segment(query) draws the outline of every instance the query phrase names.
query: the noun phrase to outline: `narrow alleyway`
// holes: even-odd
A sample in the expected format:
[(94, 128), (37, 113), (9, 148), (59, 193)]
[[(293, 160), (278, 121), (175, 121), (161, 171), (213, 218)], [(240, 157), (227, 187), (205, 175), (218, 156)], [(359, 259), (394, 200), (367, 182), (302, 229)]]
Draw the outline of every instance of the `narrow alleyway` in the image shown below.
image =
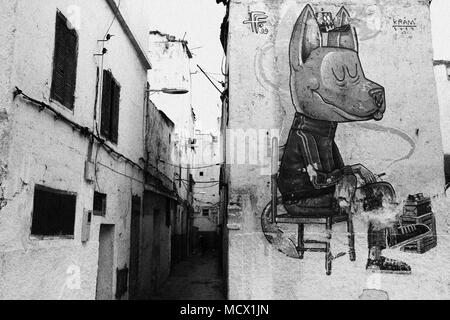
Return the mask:
[(217, 252), (209, 252), (203, 256), (200, 254), (194, 255), (183, 261), (174, 267), (169, 278), (159, 291), (157, 295), (151, 298), (153, 300), (224, 300), (224, 282), (219, 273), (219, 267), (218, 263)]

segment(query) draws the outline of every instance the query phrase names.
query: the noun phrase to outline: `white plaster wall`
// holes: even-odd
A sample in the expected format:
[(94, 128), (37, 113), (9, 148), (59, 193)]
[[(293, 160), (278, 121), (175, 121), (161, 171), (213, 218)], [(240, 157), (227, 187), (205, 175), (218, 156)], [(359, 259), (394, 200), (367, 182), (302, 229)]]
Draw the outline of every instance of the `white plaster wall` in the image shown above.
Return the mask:
[(149, 169), (155, 171), (154, 168), (158, 168), (167, 177), (162, 177), (160, 178), (169, 181), (165, 181), (165, 185), (168, 189), (173, 187), (173, 182), (176, 178), (174, 174), (179, 171), (172, 165), (174, 162), (174, 128), (173, 123), (167, 122), (154, 104), (150, 100), (147, 128), (148, 139), (147, 142), (147, 149), (150, 165)]
[[(96, 189), (108, 195), (106, 218), (93, 217), (90, 242), (81, 244), (81, 222), (83, 209), (92, 209), (94, 186), (84, 181), (84, 163), (87, 158), (88, 141), (62, 122), (56, 120), (51, 116), (18, 98), (12, 103), (8, 116), (12, 123), (9, 142), (11, 146), (8, 159), (7, 197), (9, 201), (0, 213), (0, 258), (2, 267), (0, 271), (0, 299), (95, 299), (98, 256), (98, 233), (100, 223), (115, 224), (115, 257), (113, 285), (115, 289), (115, 269), (129, 266), (129, 231), (132, 194), (143, 195), (142, 174), (123, 162), (117, 162), (101, 149), (98, 154), (98, 165)], [(13, 47), (9, 49), (11, 62), (11, 81), (2, 89), (1, 96), (11, 96), (14, 86), (20, 87), (26, 94), (50, 104), (70, 119), (92, 129), (95, 94), (96, 72), (99, 60), (92, 55), (99, 52), (97, 41), (103, 37), (112, 20), (112, 13), (105, 1), (17, 0), (16, 12), (0, 16), (2, 25), (15, 32)], [(121, 97), (119, 122), (119, 142), (115, 149), (138, 163), (143, 155), (143, 107), (146, 73), (129, 41), (116, 21), (109, 32), (115, 35), (107, 45), (108, 53), (105, 57), (105, 68), (110, 68), (121, 86)], [(55, 19), (57, 8), (68, 17), (72, 16), (74, 5), (81, 9), (79, 30), (79, 49), (74, 113), (49, 100), (53, 61)], [(34, 184), (38, 184), (77, 193), (75, 236), (74, 240), (37, 240), (30, 237)], [(77, 290), (67, 286), (73, 266), (80, 268), (81, 287)], [(133, 177), (135, 180), (116, 173), (111, 170)]]
[[(260, 130), (269, 132), (273, 129), (281, 129), (281, 145), (285, 140), (292, 122), (294, 111), (289, 92), (289, 81), (288, 46), (293, 26), (305, 5), (309, 2), (317, 12), (322, 8), (335, 14), (343, 4), (350, 13), (358, 33), (360, 57), (365, 74), (368, 78), (384, 86), (386, 91), (387, 110), (384, 119), (379, 123), (344, 124), (339, 126), (336, 141), (347, 164), (362, 163), (376, 173), (386, 173), (385, 179), (393, 184), (401, 201), (406, 195), (421, 192), (432, 196), (442, 194), (444, 182), (443, 165), (443, 152), (439, 120), (439, 112), (432, 61), (432, 49), (428, 1), (413, 0), (395, 1), (388, 0), (338, 1), (256, 1), (247, 0), (243, 1), (231, 1), (228, 58), (230, 86), (229, 129)], [(355, 298), (361, 293), (350, 286), (344, 290), (343, 283), (352, 280), (341, 273), (343, 282), (328, 282), (320, 274), (316, 277), (310, 263), (287, 260), (278, 254), (267, 244), (261, 231), (259, 218), (263, 209), (270, 199), (270, 176), (261, 173), (261, 165), (268, 163), (266, 159), (259, 159), (259, 165), (243, 164), (231, 164), (228, 168), (230, 179), (230, 206), (228, 223), (239, 226), (239, 231), (229, 230), (229, 295), (231, 299), (261, 299), (294, 298), (321, 288), (316, 297), (338, 297), (336, 292), (342, 292), (339, 298)], [(268, 34), (255, 34), (243, 21), (248, 19), (248, 8), (253, 11), (262, 11), (268, 14)], [(392, 27), (394, 18), (416, 19), (418, 27), (403, 34)], [(258, 140), (252, 139), (239, 147), (238, 152), (243, 153), (246, 148), (256, 148)], [(360, 257), (362, 273), (364, 258), (367, 253), (363, 251)], [(333, 286), (333, 290), (325, 288), (326, 284)], [(361, 226), (363, 240), (366, 232)], [(266, 143), (259, 141), (260, 146)]]
[(5, 195), (6, 189), (4, 180), (6, 179), (7, 169), (7, 157), (9, 150), (10, 141), (9, 136), (11, 122), (9, 120), (9, 113), (12, 96), (9, 89), (10, 88), (12, 68), (12, 62), (14, 54), (14, 39), (15, 31), (13, 22), (14, 18), (14, 13), (16, 9), (17, 1), (10, 0), (12, 1), (5, 1), (0, 4), (0, 20), (3, 26), (0, 31), (0, 40), (2, 44), (0, 48), (0, 78), (0, 209), (6, 205)]
[(153, 5), (152, 1), (146, 0), (115, 0), (115, 1), (134, 34), (136, 38), (144, 51), (148, 46), (148, 33), (150, 29), (150, 21), (149, 17), (153, 9)]

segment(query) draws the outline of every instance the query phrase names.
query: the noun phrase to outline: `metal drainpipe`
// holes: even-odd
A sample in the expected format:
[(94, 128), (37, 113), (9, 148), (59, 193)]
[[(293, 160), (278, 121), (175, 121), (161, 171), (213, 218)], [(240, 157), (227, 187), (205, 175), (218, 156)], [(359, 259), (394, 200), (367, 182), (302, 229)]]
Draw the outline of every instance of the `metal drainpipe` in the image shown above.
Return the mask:
[(272, 141), (272, 151), (271, 178), (271, 186), (272, 200), (271, 198), (272, 206), (272, 210), (271, 215), (272, 223), (275, 223), (277, 214), (277, 177), (279, 164), (279, 143), (277, 138), (273, 138)]
[(144, 187), (146, 182), (145, 180), (148, 167), (150, 159), (149, 160), (148, 143), (148, 134), (149, 114), (150, 86), (148, 82), (147, 81), (145, 93), (145, 98), (144, 109), (145, 107), (144, 116), (144, 129), (143, 127), (144, 135), (144, 156), (145, 162), (144, 181)]
[(94, 113), (94, 132), (97, 132), (98, 126), (98, 120), (100, 119), (98, 110), (100, 109), (101, 111), (102, 104), (103, 92), (104, 70), (103, 72), (104, 66), (104, 54), (102, 54), (101, 59), (101, 61), (99, 73), (99, 89), (98, 104), (96, 109)]
[[(98, 110), (101, 109), (102, 100), (103, 84), (103, 73), (104, 59), (104, 55), (103, 51), (105, 46), (103, 44), (102, 50), (100, 66), (98, 70), (96, 89), (96, 100), (94, 104), (94, 111), (92, 129), (93, 135), (97, 134), (98, 122), (97, 123), (98, 114)], [(94, 137), (92, 137), (89, 143), (88, 150), (87, 158), (90, 163), (94, 163), (93, 155), (94, 141)], [(95, 162), (95, 168), (97, 165)], [(94, 192), (95, 190), (95, 184), (94, 186)]]

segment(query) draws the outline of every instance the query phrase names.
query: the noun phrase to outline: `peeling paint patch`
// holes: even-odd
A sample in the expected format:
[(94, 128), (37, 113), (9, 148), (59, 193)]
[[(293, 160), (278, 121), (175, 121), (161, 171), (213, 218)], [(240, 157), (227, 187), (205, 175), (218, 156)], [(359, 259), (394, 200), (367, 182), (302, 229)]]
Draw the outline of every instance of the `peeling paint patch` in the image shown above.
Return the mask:
[(8, 112), (7, 114), (6, 110), (0, 110), (0, 121), (7, 121), (8, 119)]
[(0, 164), (0, 210), (4, 208), (7, 204), (7, 199), (5, 199), (5, 195), (6, 191), (3, 182), (6, 178), (7, 172), (7, 165), (5, 164)]
[(6, 191), (4, 187), (2, 186), (0, 186), (0, 210), (7, 206), (8, 202), (12, 201), (20, 195), (27, 189), (28, 183), (27, 183), (22, 180), (21, 181), (22, 183), (20, 188), (16, 191), (15, 191), (13, 195), (7, 198), (5, 197)]

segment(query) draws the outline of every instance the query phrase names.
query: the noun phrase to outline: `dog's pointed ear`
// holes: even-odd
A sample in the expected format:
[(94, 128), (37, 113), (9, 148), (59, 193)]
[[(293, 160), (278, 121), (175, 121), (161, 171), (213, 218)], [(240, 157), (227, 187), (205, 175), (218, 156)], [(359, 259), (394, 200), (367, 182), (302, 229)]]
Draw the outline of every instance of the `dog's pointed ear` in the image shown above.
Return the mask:
[(291, 67), (297, 70), (306, 62), (312, 51), (320, 47), (322, 43), (322, 36), (312, 7), (308, 4), (303, 10), (294, 27), (290, 43), (290, 61)]
[(350, 16), (347, 10), (343, 5), (336, 15), (334, 23), (335, 23), (335, 27), (340, 27), (351, 24), (350, 23)]
[(334, 20), (335, 25), (335, 29), (330, 34), (328, 38), (328, 44), (331, 46), (350, 49), (358, 52), (359, 48), (359, 45), (356, 30), (355, 28), (351, 26), (351, 19), (349, 13), (345, 7), (341, 7)]
[(339, 33), (338, 42), (339, 43), (338, 47), (345, 48), (353, 50), (357, 52), (359, 51), (359, 46), (357, 34), (355, 28), (349, 25), (348, 24), (348, 28), (344, 31)]

